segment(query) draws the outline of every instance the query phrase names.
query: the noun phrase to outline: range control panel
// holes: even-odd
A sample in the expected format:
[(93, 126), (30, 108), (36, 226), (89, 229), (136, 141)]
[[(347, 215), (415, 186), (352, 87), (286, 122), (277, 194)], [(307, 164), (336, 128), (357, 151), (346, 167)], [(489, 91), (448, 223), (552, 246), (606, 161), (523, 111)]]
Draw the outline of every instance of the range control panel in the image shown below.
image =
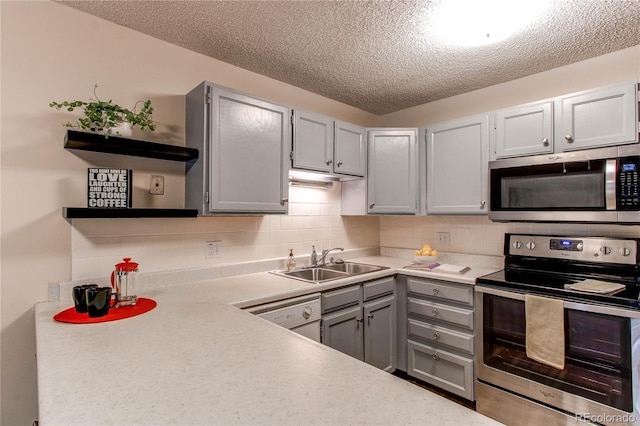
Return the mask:
[(568, 237), (524, 234), (506, 234), (505, 255), (513, 255), (546, 258), (563, 259), (581, 261), (624, 264), (633, 265), (637, 263), (638, 247), (638, 239), (588, 237)]

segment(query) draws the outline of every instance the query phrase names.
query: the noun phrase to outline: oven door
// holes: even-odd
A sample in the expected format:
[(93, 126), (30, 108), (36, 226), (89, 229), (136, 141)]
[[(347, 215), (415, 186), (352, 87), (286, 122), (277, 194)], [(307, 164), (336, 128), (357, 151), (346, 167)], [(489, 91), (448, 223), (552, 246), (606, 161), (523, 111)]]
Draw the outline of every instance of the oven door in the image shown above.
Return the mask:
[(535, 361), (526, 356), (524, 294), (490, 287), (476, 286), (477, 362), (477, 380), (481, 383), (496, 387), (586, 419), (602, 415), (600, 423), (625, 423), (636, 424), (640, 419), (638, 412), (638, 391), (640, 364), (640, 312), (605, 306), (577, 303), (564, 301), (565, 323), (565, 368), (560, 370)]

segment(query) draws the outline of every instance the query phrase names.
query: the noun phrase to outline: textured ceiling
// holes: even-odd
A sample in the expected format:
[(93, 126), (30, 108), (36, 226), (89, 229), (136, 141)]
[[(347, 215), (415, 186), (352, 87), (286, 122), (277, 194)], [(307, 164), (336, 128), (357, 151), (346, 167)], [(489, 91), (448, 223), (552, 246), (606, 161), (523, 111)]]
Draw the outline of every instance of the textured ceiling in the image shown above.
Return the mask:
[(61, 3), (168, 42), (376, 114), (384, 114), (504, 82), (640, 44), (640, 0), (552, 0), (538, 20), (502, 42), (474, 48), (463, 48), (443, 43), (430, 31), (437, 19), (436, 8), (442, 2), (458, 1), (460, 14), (469, 13), (464, 0), (336, 1), (127, 1), (62, 1)]

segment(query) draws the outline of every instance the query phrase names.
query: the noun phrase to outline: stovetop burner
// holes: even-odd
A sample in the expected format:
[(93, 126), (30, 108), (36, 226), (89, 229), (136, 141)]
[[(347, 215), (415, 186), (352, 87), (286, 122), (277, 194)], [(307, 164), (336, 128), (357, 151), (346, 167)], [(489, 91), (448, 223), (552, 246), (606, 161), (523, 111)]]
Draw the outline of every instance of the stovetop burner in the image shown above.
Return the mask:
[(477, 285), (499, 288), (512, 291), (524, 292), (546, 296), (555, 296), (563, 299), (603, 304), (636, 309), (640, 309), (640, 285), (636, 283), (626, 282), (618, 280), (606, 280), (612, 282), (618, 282), (626, 285), (625, 289), (611, 294), (603, 294), (567, 289), (564, 285), (578, 283), (585, 278), (554, 275), (546, 273), (536, 273), (513, 270), (501, 270), (478, 278), (476, 284)]
[[(505, 269), (479, 278), (475, 284), (512, 291), (559, 297), (563, 299), (622, 307), (640, 310), (640, 270), (638, 266), (638, 239), (582, 237), (566, 237), (520, 234), (505, 234)], [(565, 285), (578, 283), (586, 279), (593, 279), (601, 281), (624, 284), (625, 289), (607, 294), (603, 294), (567, 289)]]

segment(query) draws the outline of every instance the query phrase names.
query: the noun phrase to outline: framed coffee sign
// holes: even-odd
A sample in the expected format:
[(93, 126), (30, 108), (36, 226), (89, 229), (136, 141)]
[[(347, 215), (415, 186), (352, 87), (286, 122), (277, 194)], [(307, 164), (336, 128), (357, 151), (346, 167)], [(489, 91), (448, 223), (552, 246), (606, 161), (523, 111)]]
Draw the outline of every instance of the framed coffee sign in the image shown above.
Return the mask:
[(132, 199), (132, 170), (128, 169), (100, 168), (88, 168), (88, 208), (130, 208)]

